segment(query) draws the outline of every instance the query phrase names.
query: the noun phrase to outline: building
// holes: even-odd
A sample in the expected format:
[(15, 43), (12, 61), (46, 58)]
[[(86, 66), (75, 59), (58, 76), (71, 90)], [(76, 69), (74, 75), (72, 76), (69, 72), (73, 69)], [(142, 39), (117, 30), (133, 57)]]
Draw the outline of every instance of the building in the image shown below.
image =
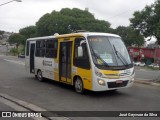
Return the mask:
[(147, 63), (145, 64), (150, 64), (154, 62), (157, 63), (159, 63), (160, 61), (160, 48), (145, 48), (133, 47), (129, 47), (128, 50), (130, 55), (134, 62), (135, 61), (139, 61)]

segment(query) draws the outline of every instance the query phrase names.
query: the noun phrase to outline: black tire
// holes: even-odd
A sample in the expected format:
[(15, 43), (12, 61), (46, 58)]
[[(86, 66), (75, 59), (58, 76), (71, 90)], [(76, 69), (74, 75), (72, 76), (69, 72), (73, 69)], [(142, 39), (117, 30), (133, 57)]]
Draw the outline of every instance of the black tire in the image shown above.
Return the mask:
[(38, 75), (35, 75), (35, 79), (38, 79), (37, 76)]
[(44, 79), (41, 71), (42, 70), (38, 70), (37, 75), (36, 75), (38, 80), (41, 82), (43, 82)]
[(74, 87), (76, 92), (80, 94), (83, 94), (84, 92), (84, 88), (82, 80), (81, 80), (78, 76), (74, 82)]

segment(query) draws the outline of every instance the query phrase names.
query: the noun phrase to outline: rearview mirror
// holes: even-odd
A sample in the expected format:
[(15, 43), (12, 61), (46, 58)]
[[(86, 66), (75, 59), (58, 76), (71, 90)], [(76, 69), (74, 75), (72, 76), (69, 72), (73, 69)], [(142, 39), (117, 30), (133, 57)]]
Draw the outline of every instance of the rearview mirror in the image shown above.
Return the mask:
[(78, 49), (78, 57), (83, 57), (83, 50), (82, 46), (79, 46)]

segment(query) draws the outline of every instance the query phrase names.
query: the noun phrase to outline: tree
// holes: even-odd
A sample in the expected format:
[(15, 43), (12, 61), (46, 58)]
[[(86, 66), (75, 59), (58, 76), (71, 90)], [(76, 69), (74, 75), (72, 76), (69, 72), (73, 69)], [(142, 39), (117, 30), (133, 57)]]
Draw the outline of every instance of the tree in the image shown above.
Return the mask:
[(122, 37), (122, 39), (125, 43), (127, 46), (136, 45), (136, 46), (140, 46), (144, 44), (144, 39), (142, 35), (140, 35), (139, 31), (132, 29), (134, 28), (128, 27), (120, 26), (116, 28), (114, 32)]
[(56, 11), (54, 11), (51, 13), (50, 14), (48, 13), (41, 17), (37, 23), (36, 22), (37, 30), (39, 36), (52, 35), (55, 33), (63, 34), (70, 33), (76, 30), (85, 30), (89, 31), (104, 32), (109, 32), (111, 31), (110, 24), (109, 22), (95, 19), (93, 15), (94, 14), (92, 14), (85, 10), (81, 10), (76, 8), (71, 9), (67, 8), (65, 8), (58, 12)]
[(3, 35), (5, 31), (1, 31), (0, 29), (0, 35)]
[(23, 44), (24, 46), (25, 42), (25, 37), (22, 35), (18, 33), (14, 33), (16, 34), (12, 34), (9, 38), (8, 42), (11, 44), (16, 44), (16, 48), (18, 51), (18, 46), (21, 44)]
[(79, 19), (80, 18), (84, 18), (95, 19), (93, 14), (91, 13), (86, 10), (81, 10), (77, 8), (70, 9), (68, 8), (63, 8), (62, 10), (61, 8), (60, 14), (67, 16), (68, 16)]
[(25, 37), (25, 39), (32, 38), (32, 37), (36, 37), (37, 33), (37, 31), (36, 26), (30, 26), (23, 28), (19, 30), (19, 33)]
[(149, 6), (146, 6), (142, 11), (138, 11), (134, 12), (133, 17), (134, 15), (134, 17), (130, 19), (131, 25), (134, 29), (139, 30), (140, 33), (146, 37), (150, 37), (155, 36), (157, 39), (159, 46), (160, 44), (160, 19), (159, 21), (160, 15), (160, 0), (157, 0), (155, 3)]

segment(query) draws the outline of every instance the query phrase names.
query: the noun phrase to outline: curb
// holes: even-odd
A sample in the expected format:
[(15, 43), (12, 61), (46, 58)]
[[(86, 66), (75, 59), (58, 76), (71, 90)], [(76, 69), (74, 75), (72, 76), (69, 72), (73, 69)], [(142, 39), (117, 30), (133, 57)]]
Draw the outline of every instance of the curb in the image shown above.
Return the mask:
[[(5, 99), (18, 105), (25, 108), (26, 109), (30, 110), (28, 111), (37, 112), (35, 111), (39, 112), (37, 111), (49, 112), (49, 111), (45, 109), (35, 105), (27, 102), (25, 101), (20, 100), (16, 98), (10, 96), (6, 94), (0, 93), (0, 97), (1, 97)], [(56, 115), (56, 111), (55, 113), (51, 113), (54, 114), (54, 117), (46, 117), (46, 116), (42, 114), (44, 117), (44, 119), (49, 120), (70, 120), (70, 118), (64, 117), (57, 114)]]
[(133, 82), (137, 83), (149, 85), (160, 87), (160, 83), (150, 82), (143, 80), (139, 80), (137, 79)]

